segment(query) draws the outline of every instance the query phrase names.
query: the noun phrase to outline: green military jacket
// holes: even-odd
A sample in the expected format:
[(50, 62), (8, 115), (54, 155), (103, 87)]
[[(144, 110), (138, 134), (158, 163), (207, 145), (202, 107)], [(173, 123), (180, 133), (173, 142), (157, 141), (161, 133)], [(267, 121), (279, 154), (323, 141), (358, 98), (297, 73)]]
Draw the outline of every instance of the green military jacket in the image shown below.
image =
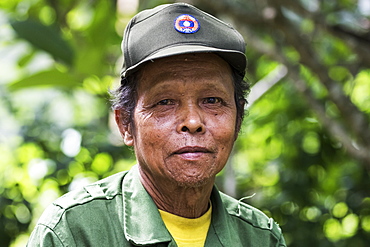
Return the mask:
[[(58, 199), (45, 210), (31, 235), (27, 246), (69, 246), (89, 246), (93, 247), (114, 246), (176, 246), (175, 242), (166, 228), (157, 208), (152, 199), (141, 184), (137, 167), (135, 166), (130, 171), (119, 173), (87, 186), (80, 190), (70, 192)], [(276, 223), (258, 210), (244, 203), (238, 201), (220, 192), (215, 187), (211, 194), (212, 210), (211, 224), (207, 236), (205, 246), (231, 246), (235, 247), (239, 246), (264, 247), (272, 246), (281, 247), (286, 245), (280, 229)]]

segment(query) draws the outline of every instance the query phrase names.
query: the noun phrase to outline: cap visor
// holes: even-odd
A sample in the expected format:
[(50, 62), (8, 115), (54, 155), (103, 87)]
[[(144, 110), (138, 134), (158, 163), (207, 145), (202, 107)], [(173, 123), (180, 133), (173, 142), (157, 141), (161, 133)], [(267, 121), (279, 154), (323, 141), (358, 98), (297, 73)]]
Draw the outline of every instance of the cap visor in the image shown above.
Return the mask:
[(245, 72), (244, 69), (247, 63), (246, 57), (244, 53), (233, 50), (228, 50), (209, 47), (198, 45), (182, 45), (176, 46), (166, 48), (159, 51), (149, 56), (133, 66), (132, 66), (125, 71), (122, 71), (122, 76), (125, 77), (131, 74), (135, 71), (144, 63), (148, 61), (171, 56), (192, 53), (216, 53), (233, 67), (240, 73), (244, 75)]

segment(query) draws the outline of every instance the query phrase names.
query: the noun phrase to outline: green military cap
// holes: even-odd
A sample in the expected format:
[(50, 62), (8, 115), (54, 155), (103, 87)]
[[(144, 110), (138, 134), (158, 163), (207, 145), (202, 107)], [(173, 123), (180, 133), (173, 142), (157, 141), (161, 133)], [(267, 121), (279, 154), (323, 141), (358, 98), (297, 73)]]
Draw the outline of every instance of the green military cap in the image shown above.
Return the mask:
[(245, 43), (242, 35), (238, 32), (230, 25), (220, 20), (209, 14), (198, 9), (191, 5), (184, 3), (169, 4), (161, 5), (155, 8), (142, 11), (132, 18), (125, 30), (121, 48), (123, 52), (124, 60), (121, 76), (126, 77), (130, 75), (144, 63), (148, 61), (160, 58), (189, 53), (216, 53), (227, 62), (241, 75), (244, 77), (247, 63), (245, 52)]

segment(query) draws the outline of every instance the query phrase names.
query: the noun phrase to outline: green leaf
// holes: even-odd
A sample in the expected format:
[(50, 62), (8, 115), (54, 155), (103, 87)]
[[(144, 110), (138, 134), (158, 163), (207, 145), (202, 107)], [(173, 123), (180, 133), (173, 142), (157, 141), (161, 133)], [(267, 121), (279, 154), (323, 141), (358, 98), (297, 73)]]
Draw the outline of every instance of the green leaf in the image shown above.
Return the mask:
[(51, 26), (46, 26), (36, 21), (28, 19), (30, 20), (12, 22), (11, 24), (14, 30), (15, 30), (19, 37), (25, 39), (36, 47), (47, 52), (52, 55), (55, 59), (59, 59), (69, 65), (72, 65), (74, 57), (74, 52), (71, 47), (61, 36), (61, 35), (57, 29)]
[(22, 79), (16, 82), (9, 85), (8, 88), (12, 91), (31, 87), (38, 86), (58, 86), (72, 88), (70, 87), (75, 87), (78, 85), (78, 81), (72, 76), (69, 74), (58, 71), (60, 70), (53, 69), (48, 71), (43, 71), (41, 72)]
[(33, 57), (34, 59), (35, 51), (33, 51), (28, 53), (27, 53), (22, 57), (19, 59), (18, 64), (21, 67), (23, 67), (29, 63), (32, 59)]

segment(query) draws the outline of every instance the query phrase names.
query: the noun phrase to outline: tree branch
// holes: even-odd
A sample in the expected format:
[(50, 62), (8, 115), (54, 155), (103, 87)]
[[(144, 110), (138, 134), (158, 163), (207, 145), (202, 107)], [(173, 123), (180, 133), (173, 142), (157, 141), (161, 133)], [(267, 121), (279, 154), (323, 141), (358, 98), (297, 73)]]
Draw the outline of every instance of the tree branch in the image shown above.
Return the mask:
[[(370, 164), (370, 156), (366, 154), (366, 150), (370, 150), (370, 137), (369, 122), (364, 113), (360, 111), (344, 93), (340, 84), (331, 80), (328, 74), (328, 69), (320, 60), (307, 37), (301, 35), (301, 31), (288, 20), (286, 18), (281, 11), (282, 6), (285, 6), (285, 0), (278, 0), (254, 1), (254, 8), (252, 14), (250, 8), (252, 4), (250, 0), (246, 6), (237, 5), (234, 1), (227, 1), (223, 0), (215, 1), (197, 0), (217, 15), (221, 13), (226, 15), (234, 22), (234, 26), (245, 35), (248, 44), (255, 50), (263, 54), (271, 57), (275, 60), (286, 65), (290, 71), (297, 66), (284, 55), (280, 47), (289, 46), (293, 46), (300, 55), (300, 62), (316, 74), (320, 81), (328, 91), (328, 98), (336, 105), (342, 116), (344, 127), (337, 121), (328, 117), (323, 109), (318, 107), (320, 104), (313, 94), (300, 78), (298, 74), (293, 80), (295, 81), (300, 80), (294, 86), (299, 85), (300, 91), (311, 103), (313, 108), (328, 131), (341, 141), (351, 155)], [(272, 47), (259, 38), (260, 33), (269, 35), (276, 41), (276, 47)], [(263, 14), (265, 8), (271, 8), (276, 11), (276, 15), (272, 15), (268, 18), (264, 17)], [(315, 22), (318, 27), (325, 28), (327, 27), (325, 22), (319, 21), (321, 17), (315, 17)], [(308, 15), (304, 9), (300, 8), (298, 13)], [(355, 139), (359, 148), (358, 150), (353, 144), (353, 139)], [(358, 48), (356, 55), (360, 56)], [(293, 6), (297, 10), (297, 3)], [(289, 1), (289, 7), (290, 5), (292, 1)]]
[(348, 134), (348, 133), (339, 122), (327, 116), (324, 106), (318, 102), (310, 88), (307, 87), (305, 82), (300, 78), (300, 74), (298, 69), (290, 67), (289, 70), (289, 75), (294, 82), (292, 84), (304, 97), (312, 109), (315, 113), (320, 123), (322, 123), (325, 128), (330, 134), (332, 137), (342, 143), (343, 146), (351, 156), (365, 163), (368, 169), (370, 170), (370, 153), (367, 148), (356, 143), (353, 140)]

